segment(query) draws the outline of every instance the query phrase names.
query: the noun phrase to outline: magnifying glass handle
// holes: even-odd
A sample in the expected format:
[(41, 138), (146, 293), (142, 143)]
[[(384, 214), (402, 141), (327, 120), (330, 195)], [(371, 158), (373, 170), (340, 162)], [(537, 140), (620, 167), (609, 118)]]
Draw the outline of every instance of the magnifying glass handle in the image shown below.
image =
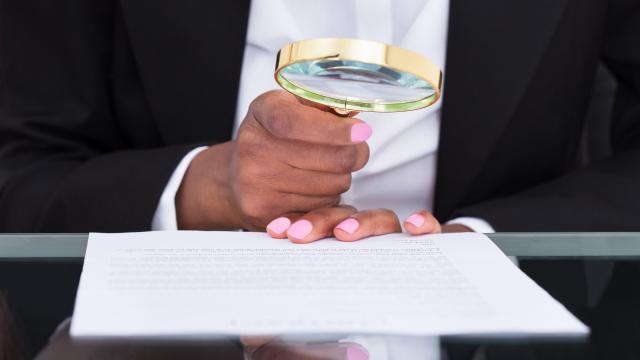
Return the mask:
[(337, 115), (343, 117), (348, 117), (353, 113), (357, 113), (351, 110), (340, 108), (331, 107), (331, 110)]

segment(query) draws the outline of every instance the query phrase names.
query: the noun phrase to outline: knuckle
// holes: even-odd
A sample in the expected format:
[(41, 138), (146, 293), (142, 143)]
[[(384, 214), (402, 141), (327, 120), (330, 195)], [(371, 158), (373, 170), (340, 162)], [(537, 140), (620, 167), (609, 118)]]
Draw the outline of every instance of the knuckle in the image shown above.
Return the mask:
[(277, 90), (271, 90), (261, 94), (258, 96), (251, 102), (250, 107), (252, 107), (255, 109), (259, 109), (264, 107), (267, 106), (274, 101), (279, 98), (279, 91)]
[(274, 185), (279, 181), (279, 175), (278, 171), (274, 170), (270, 167), (259, 162), (257, 163), (252, 163), (242, 167), (238, 175), (238, 180), (248, 191), (252, 191), (256, 193), (266, 193), (274, 190)]
[(401, 225), (399, 220), (395, 212), (389, 209), (384, 208), (380, 208), (375, 210), (375, 214), (372, 214), (374, 228), (374, 232), (377, 234), (382, 234), (401, 229)]
[(260, 110), (264, 108), (265, 104), (265, 103), (269, 101), (267, 94), (266, 93), (260, 95), (253, 100), (251, 102), (249, 105), (248, 114), (252, 114), (254, 117), (258, 117), (260, 113)]
[(395, 212), (389, 209), (385, 208), (381, 208), (377, 211), (382, 215), (386, 217), (394, 217), (396, 216)]
[(287, 138), (291, 132), (292, 128), (292, 124), (290, 120), (289, 111), (289, 106), (282, 103), (278, 103), (270, 107), (268, 111), (267, 122), (268, 120), (268, 129), (274, 136), (282, 138)]
[(340, 201), (340, 196), (331, 196), (333, 197), (328, 197), (322, 201), (321, 202), (320, 206), (322, 206), (329, 207), (338, 205)]
[(263, 141), (262, 137), (258, 135), (251, 133), (243, 132), (238, 135), (237, 144), (236, 150), (239, 157), (246, 161), (250, 161), (260, 159), (264, 154), (269, 153), (265, 149), (269, 143), (268, 141)]
[(338, 195), (336, 196), (326, 196), (306, 203), (302, 210), (307, 212), (312, 211), (318, 209), (333, 207), (339, 204), (340, 200), (340, 196)]
[(421, 210), (420, 213), (422, 215), (429, 221), (436, 221), (436, 220), (432, 213), (426, 210)]
[(362, 158), (364, 159), (364, 163), (366, 163), (368, 161), (370, 154), (370, 148), (367, 142), (358, 145), (359, 149), (361, 149), (362, 153)]
[(260, 122), (270, 118), (272, 109), (277, 107), (282, 104), (286, 104), (283, 95), (283, 91), (277, 90), (272, 90), (262, 94), (257, 97), (250, 103), (249, 108), (249, 113)]
[(350, 188), (352, 180), (352, 176), (351, 173), (347, 173), (338, 177), (335, 182), (336, 184), (336, 189), (339, 193), (343, 193), (347, 192)]
[(356, 158), (354, 161), (354, 171), (361, 169), (365, 166), (368, 161), (370, 153), (370, 149), (367, 143), (361, 143), (356, 146), (355, 156)]
[(354, 146), (344, 146), (334, 153), (333, 162), (336, 166), (336, 170), (341, 173), (351, 173), (354, 169), (356, 164), (357, 158), (357, 152)]
[(262, 95), (268, 99), (272, 99), (277, 100), (286, 98), (290, 95), (287, 92), (281, 89), (275, 89), (267, 91)]
[(314, 220), (315, 220), (319, 223), (326, 224), (330, 223), (332, 218), (332, 208), (324, 208), (320, 210), (313, 213)]
[(344, 204), (340, 205), (340, 207), (346, 210), (349, 210), (353, 212), (354, 213), (358, 212), (358, 209), (355, 207), (351, 205), (347, 205)]
[(240, 160), (240, 166), (251, 166), (250, 164), (255, 162), (260, 156), (259, 146), (255, 144), (251, 143), (244, 143), (237, 147), (237, 154)]

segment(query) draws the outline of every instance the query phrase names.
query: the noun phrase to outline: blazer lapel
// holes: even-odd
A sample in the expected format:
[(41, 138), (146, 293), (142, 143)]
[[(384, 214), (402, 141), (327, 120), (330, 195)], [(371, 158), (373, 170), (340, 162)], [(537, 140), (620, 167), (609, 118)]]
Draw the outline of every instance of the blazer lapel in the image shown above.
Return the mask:
[(170, 144), (198, 142), (224, 141), (230, 139), (236, 110), (235, 106), (239, 83), (249, 10), (249, 0), (238, 0), (222, 2), (206, 0), (177, 1), (167, 0), (122, 0), (121, 4), (134, 55), (151, 109), (166, 143)]
[(442, 220), (446, 220), (461, 202), (492, 148), (493, 143), (499, 138), (506, 124), (523, 98), (528, 83), (535, 74), (536, 68), (549, 42), (562, 15), (566, 0), (523, 0), (519, 1), (503, 0), (451, 0), (450, 9), (447, 57), (445, 76), (442, 119), (439, 149), (434, 209), (437, 216)]

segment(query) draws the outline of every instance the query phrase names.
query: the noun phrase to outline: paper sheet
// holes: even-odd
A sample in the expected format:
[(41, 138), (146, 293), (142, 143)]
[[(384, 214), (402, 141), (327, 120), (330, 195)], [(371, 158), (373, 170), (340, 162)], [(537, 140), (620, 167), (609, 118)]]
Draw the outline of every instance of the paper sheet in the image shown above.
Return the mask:
[(305, 245), (295, 245), (286, 240), (272, 239), (263, 233), (229, 232), (146, 232), (115, 234), (90, 234), (71, 329), (73, 337), (205, 337), (221, 335), (332, 333), (369, 333), (423, 335), (463, 334), (578, 335), (588, 333), (588, 328), (523, 273), (484, 235), (472, 233), (432, 235), (415, 237), (404, 234), (392, 234), (350, 243), (329, 239)]

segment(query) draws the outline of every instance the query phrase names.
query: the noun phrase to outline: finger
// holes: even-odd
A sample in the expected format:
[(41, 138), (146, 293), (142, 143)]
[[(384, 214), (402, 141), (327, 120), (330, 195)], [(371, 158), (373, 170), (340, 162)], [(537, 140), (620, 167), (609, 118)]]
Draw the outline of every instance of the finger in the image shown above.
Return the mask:
[(369, 357), (367, 350), (359, 344), (346, 342), (342, 343), (294, 344), (279, 343), (268, 343), (254, 350), (251, 355), (251, 360), (294, 360), (343, 360), (350, 359), (367, 360)]
[(355, 207), (344, 205), (320, 208), (308, 212), (290, 226), (287, 231), (287, 236), (293, 243), (307, 243), (331, 236), (334, 228), (339, 222), (356, 212)]
[(293, 222), (295, 222), (305, 214), (303, 213), (292, 213), (290, 214), (284, 215), (273, 220), (266, 226), (266, 230), (269, 235), (273, 238), (279, 239), (283, 239), (287, 238), (287, 231)]
[(256, 231), (263, 231), (270, 222), (283, 214), (298, 213), (306, 213), (314, 209), (329, 207), (338, 205), (340, 201), (340, 196), (305, 196), (296, 194), (280, 193), (275, 192), (271, 193), (265, 193), (255, 192), (244, 198), (242, 204), (239, 205), (240, 209), (247, 219), (242, 228), (247, 230)]
[[(293, 139), (279, 138), (260, 128), (258, 131), (240, 131), (236, 140), (239, 157), (248, 162), (260, 161), (266, 165), (275, 160), (296, 168), (336, 173), (343, 173), (356, 171), (364, 167), (369, 157), (369, 148), (366, 142), (349, 145), (331, 145), (307, 142)], [(260, 126), (245, 121), (241, 126), (247, 129)]]
[(268, 175), (272, 178), (267, 180), (263, 176), (263, 181), (269, 182), (272, 189), (284, 193), (296, 194), (308, 196), (337, 196), (348, 191), (351, 185), (351, 180), (352, 176), (350, 172), (344, 173), (330, 173), (292, 168), (288, 170)]
[(282, 216), (284, 217), (279, 217), (273, 220), (266, 226), (266, 230), (269, 235), (273, 238), (280, 239), (286, 238), (286, 232), (289, 228), (291, 224), (291, 219), (287, 216)]
[(290, 165), (279, 163), (271, 164), (267, 164), (268, 161), (262, 161), (258, 160), (254, 162), (243, 164), (241, 169), (238, 173), (237, 180), (241, 187), (249, 187), (264, 193), (266, 189), (284, 194), (294, 194), (306, 196), (314, 196), (318, 197), (327, 196), (336, 196), (349, 190), (351, 185), (352, 173), (348, 168), (343, 172), (335, 172), (335, 173), (299, 168)]
[(275, 137), (299, 140), (307, 142), (334, 145), (347, 145), (360, 143), (365, 141), (371, 136), (372, 130), (367, 124), (360, 120), (354, 118), (342, 117), (333, 114), (313, 107), (306, 106), (297, 101), (294, 96), (283, 91), (271, 91), (260, 96), (253, 101), (250, 107), (250, 113), (255, 119), (259, 125)]
[(410, 233), (414, 235), (426, 234), (435, 233), (440, 233), (442, 230), (440, 223), (437, 220), (431, 213), (425, 210), (421, 210), (414, 213), (407, 218), (404, 222), (404, 226), (406, 230)]
[(375, 209), (373, 210), (366, 210), (353, 214), (348, 218), (342, 221), (334, 228), (333, 233), (338, 240), (345, 241), (353, 241), (376, 235), (382, 235), (402, 231), (401, 225), (397, 216), (393, 211), (386, 209)]
[(361, 143), (356, 145), (340, 146), (335, 146), (316, 144), (311, 145), (307, 143), (296, 141), (281, 141), (272, 145), (273, 154), (291, 166), (296, 168), (310, 170), (333, 173), (350, 173), (362, 169), (369, 159), (370, 150), (367, 143)]

